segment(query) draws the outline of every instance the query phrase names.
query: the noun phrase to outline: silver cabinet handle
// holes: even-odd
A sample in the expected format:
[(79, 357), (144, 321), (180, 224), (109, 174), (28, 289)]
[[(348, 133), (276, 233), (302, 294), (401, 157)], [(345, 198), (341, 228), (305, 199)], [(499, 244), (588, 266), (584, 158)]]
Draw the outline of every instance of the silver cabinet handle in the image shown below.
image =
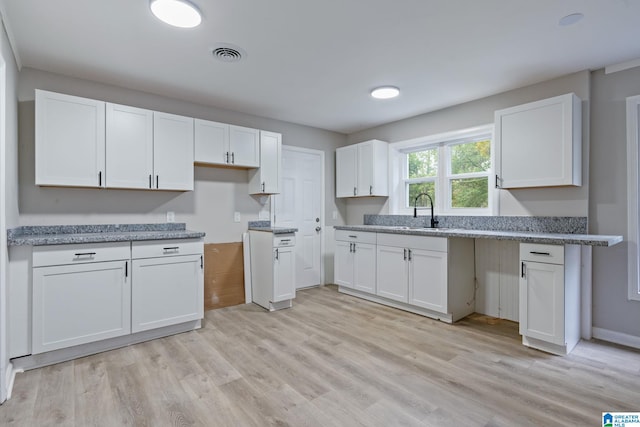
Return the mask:
[(412, 261), (412, 250), (410, 249), (408, 249), (408, 261)]
[(371, 184), (370, 187), (370, 195), (372, 195), (373, 194), (372, 189), (373, 188)]
[(95, 256), (96, 254), (96, 252), (87, 252), (83, 253), (75, 253), (76, 258), (77, 257), (86, 256)]
[(534, 251), (530, 251), (530, 254), (538, 255), (551, 256), (550, 252), (542, 252)]
[(229, 152), (226, 152), (225, 157), (225, 163), (229, 163)]
[(521, 262), (521, 277), (524, 278), (525, 278), (526, 274), (526, 271), (525, 262)]
[(234, 164), (235, 162), (235, 156), (234, 154), (236, 153), (232, 152), (231, 155), (231, 163)]
[(357, 235), (350, 235), (347, 237), (352, 238), (357, 238)]
[(354, 187), (353, 195), (356, 196), (357, 194), (357, 189), (358, 188)]
[(275, 260), (279, 260), (279, 250), (277, 247), (275, 250)]
[(262, 189), (263, 194), (265, 191), (265, 182), (263, 181), (261, 185)]
[(406, 248), (402, 251), (404, 251), (404, 259), (406, 262), (407, 258), (407, 250)]

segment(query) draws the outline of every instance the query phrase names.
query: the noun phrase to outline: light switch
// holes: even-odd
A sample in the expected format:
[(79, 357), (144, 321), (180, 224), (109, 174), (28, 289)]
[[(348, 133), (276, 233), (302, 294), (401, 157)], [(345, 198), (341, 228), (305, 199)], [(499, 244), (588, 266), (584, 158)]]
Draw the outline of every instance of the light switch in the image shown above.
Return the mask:
[(238, 211), (234, 212), (234, 222), (239, 222), (241, 221), (241, 217), (240, 212), (236, 212)]

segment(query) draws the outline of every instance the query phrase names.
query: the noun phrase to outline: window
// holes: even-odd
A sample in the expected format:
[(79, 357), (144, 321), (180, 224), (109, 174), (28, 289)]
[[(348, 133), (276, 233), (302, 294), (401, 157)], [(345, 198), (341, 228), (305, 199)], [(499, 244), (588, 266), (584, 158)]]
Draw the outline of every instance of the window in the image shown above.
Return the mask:
[(413, 206), (429, 207), (429, 198), (419, 195), (426, 193), (430, 195), (434, 202), (436, 212), (440, 214), (465, 214), (488, 215), (493, 212), (494, 199), (489, 180), (492, 169), (492, 124), (477, 128), (392, 144), (392, 176), (391, 183), (393, 191), (390, 200), (393, 213), (400, 214), (412, 213)]

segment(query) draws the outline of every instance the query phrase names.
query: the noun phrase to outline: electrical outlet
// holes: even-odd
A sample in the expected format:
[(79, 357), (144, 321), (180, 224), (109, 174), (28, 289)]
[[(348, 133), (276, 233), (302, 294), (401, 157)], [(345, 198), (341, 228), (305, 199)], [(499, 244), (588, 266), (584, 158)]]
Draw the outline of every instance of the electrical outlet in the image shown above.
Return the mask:
[(333, 220), (337, 220), (338, 216), (338, 212), (335, 210), (333, 211), (332, 212), (332, 218)]
[(241, 221), (241, 217), (240, 212), (234, 212), (234, 222), (239, 222)]
[(172, 223), (175, 222), (175, 212), (171, 211), (168, 211), (166, 214), (166, 220), (168, 223)]

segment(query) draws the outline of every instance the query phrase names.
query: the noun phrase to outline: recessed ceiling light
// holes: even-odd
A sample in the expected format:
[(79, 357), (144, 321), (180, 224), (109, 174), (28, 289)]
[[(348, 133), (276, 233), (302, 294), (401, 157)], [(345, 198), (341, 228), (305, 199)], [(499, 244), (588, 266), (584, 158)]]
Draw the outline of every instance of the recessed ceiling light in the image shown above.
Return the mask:
[(150, 8), (152, 12), (157, 18), (166, 23), (173, 26), (183, 28), (192, 28), (198, 26), (202, 20), (200, 12), (193, 4), (185, 0), (151, 0), (150, 4)]
[(377, 99), (388, 99), (393, 98), (398, 96), (400, 92), (398, 88), (393, 86), (385, 86), (376, 88), (371, 91), (371, 96)]
[(559, 25), (562, 26), (569, 26), (575, 24), (584, 18), (584, 14), (580, 13), (572, 13), (574, 14), (570, 14), (563, 17), (559, 20)]

